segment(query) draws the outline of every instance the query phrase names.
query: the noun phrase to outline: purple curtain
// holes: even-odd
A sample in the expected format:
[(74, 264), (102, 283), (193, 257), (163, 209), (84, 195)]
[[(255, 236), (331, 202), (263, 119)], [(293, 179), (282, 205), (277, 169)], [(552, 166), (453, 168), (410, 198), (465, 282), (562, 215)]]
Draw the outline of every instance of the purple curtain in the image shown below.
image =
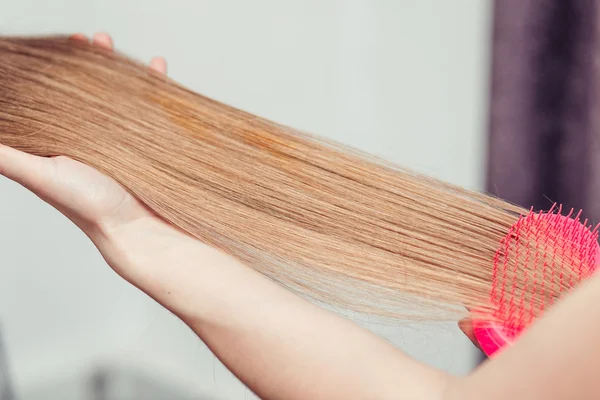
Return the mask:
[(490, 193), (527, 208), (548, 209), (555, 201), (569, 208), (583, 209), (585, 217), (596, 223), (600, 222), (600, 70), (599, 3), (595, 0), (495, 0), (494, 12), (491, 96), (491, 111), (487, 189)]

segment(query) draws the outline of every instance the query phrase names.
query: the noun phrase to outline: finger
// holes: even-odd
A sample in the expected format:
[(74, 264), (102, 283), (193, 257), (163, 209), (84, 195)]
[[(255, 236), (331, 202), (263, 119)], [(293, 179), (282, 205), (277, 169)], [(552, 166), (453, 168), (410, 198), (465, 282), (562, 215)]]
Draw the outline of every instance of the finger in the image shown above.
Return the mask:
[(461, 330), (470, 341), (480, 350), (481, 350), (480, 344), (479, 343), (474, 333), (471, 318), (467, 317), (462, 319), (458, 322), (458, 325)]
[(108, 34), (101, 32), (103, 33), (96, 33), (93, 37), (93, 44), (96, 45), (103, 47), (109, 50), (112, 50), (114, 46), (113, 43), (112, 38)]
[(33, 192), (39, 192), (45, 182), (51, 182), (51, 169), (49, 168), (49, 160), (44, 158), (31, 155), (0, 144), (0, 174), (20, 184)]
[(89, 39), (85, 35), (81, 33), (76, 33), (78, 34), (71, 35), (70, 39), (82, 41), (89, 42)]
[(156, 57), (151, 60), (150, 64), (150, 68), (160, 73), (165, 74), (166, 74), (167, 68), (166, 60), (162, 57)]

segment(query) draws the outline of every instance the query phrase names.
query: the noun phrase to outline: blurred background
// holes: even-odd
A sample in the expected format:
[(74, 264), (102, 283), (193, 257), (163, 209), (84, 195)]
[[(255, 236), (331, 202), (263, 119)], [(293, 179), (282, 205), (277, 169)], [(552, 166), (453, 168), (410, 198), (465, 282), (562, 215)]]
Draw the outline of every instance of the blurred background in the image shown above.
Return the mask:
[[(269, 119), (347, 143), (435, 177), (472, 189), (493, 191), (505, 198), (528, 206), (561, 197), (563, 193), (582, 193), (583, 182), (563, 177), (573, 190), (551, 186), (544, 173), (558, 175), (565, 169), (554, 159), (575, 162), (585, 171), (575, 177), (592, 177), (591, 161), (572, 147), (566, 154), (547, 144), (565, 143), (569, 132), (593, 132), (591, 122), (583, 128), (572, 121), (592, 121), (581, 117), (581, 99), (591, 98), (581, 80), (559, 79), (565, 76), (585, 76), (592, 58), (556, 45), (547, 26), (555, 26), (561, 15), (568, 23), (559, 26), (555, 39), (592, 43), (594, 24), (582, 17), (591, 10), (558, 1), (424, 0), (168, 0), (0, 0), (0, 35), (109, 32), (118, 49), (145, 61), (158, 54), (167, 57), (170, 76), (194, 90)], [(0, 385), (0, 400), (83, 399), (103, 400), (202, 399), (218, 400), (254, 398), (182, 322), (112, 273), (88, 239), (63, 216), (16, 184), (0, 178)], [(453, 324), (370, 327), (414, 357), (455, 374), (465, 374), (476, 366), (481, 356)], [(522, 148), (538, 148), (542, 142), (543, 164)], [(547, 68), (541, 79), (531, 83), (537, 68)], [(577, 53), (580, 69), (566, 69)], [(530, 40), (532, 29), (548, 41)], [(570, 204), (583, 205), (583, 200), (569, 197)], [(573, 101), (564, 106), (565, 95)]]

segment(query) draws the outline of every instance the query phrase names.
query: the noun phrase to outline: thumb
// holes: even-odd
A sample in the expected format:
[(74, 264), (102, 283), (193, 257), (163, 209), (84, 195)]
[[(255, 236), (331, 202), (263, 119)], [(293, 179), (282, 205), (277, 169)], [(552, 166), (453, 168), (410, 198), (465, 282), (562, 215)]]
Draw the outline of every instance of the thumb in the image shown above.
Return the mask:
[(49, 185), (52, 185), (53, 179), (53, 163), (51, 159), (35, 156), (0, 144), (0, 174), (32, 191), (39, 196), (43, 197)]

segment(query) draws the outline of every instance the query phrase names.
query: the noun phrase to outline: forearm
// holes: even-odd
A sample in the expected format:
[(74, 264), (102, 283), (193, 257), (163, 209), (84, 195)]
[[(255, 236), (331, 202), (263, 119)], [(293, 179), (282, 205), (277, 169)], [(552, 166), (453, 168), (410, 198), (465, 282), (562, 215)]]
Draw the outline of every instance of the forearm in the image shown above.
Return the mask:
[[(257, 273), (225, 255), (190, 238), (174, 237), (172, 232), (166, 232), (162, 235), (153, 234), (139, 239), (139, 243), (121, 243), (118, 238), (107, 237), (99, 247), (111, 263), (128, 263), (126, 271), (137, 271), (125, 277), (177, 315), (192, 328), (228, 368), (263, 399), (405, 399), (428, 400), (439, 398), (449, 378), (444, 374), (424, 366), (405, 356), (390, 344), (367, 331), (294, 295)], [(113, 243), (120, 243), (121, 249), (128, 249), (127, 254), (114, 247)]]
[(515, 345), (484, 365), (456, 386), (457, 393), (452, 394), (451, 400), (507, 399), (522, 400), (540, 399), (551, 400), (576, 399), (583, 400), (600, 398), (600, 385), (596, 382), (600, 365), (600, 313), (598, 308), (600, 304), (600, 274), (587, 281), (551, 309), (539, 320), (517, 341)]

